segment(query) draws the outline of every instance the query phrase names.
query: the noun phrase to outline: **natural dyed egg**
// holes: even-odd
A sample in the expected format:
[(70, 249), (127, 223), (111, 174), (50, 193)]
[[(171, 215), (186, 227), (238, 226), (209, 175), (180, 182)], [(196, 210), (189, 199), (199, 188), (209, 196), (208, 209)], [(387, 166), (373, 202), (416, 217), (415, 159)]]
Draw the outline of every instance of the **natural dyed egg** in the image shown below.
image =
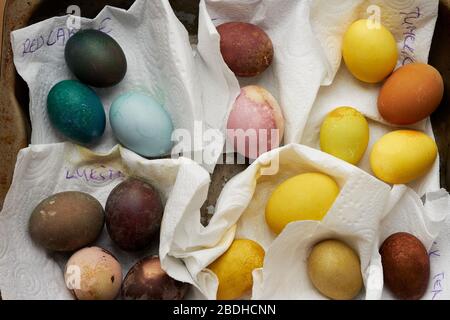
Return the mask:
[(130, 269), (123, 282), (122, 289), (122, 297), (126, 300), (182, 300), (191, 286), (187, 283), (183, 283), (172, 278), (162, 269), (159, 257), (146, 257), (138, 262)]
[(108, 232), (112, 240), (123, 250), (132, 251), (144, 249), (150, 245), (153, 240), (157, 240), (162, 220), (163, 212), (163, 207), (160, 196), (153, 186), (141, 180), (133, 178), (129, 178), (115, 187), (110, 194), (107, 200), (105, 209), (106, 215), (106, 224)]
[(434, 140), (422, 132), (411, 130), (399, 130), (388, 133), (375, 143), (371, 152), (370, 161), (372, 170), (377, 178), (391, 184), (406, 184), (422, 176), (430, 170), (436, 159), (438, 149)]
[(218, 282), (217, 300), (232, 300), (240, 298), (245, 294), (251, 292), (253, 285), (253, 278), (252, 273), (255, 269), (262, 268), (264, 263), (265, 251), (257, 242), (246, 239), (235, 239), (226, 252), (211, 264), (208, 268), (217, 276)]
[(49, 250), (56, 251), (73, 251), (85, 246), (93, 242), (97, 239), (103, 228), (105, 216), (102, 205), (94, 198), (88, 194), (80, 192), (62, 192), (54, 195), (45, 199), (36, 206), (31, 215), (29, 222), (29, 232), (32, 239), (38, 244)]
[(68, 138), (78, 143), (85, 144), (91, 143), (98, 139), (103, 135), (106, 124), (106, 115), (101, 100), (92, 89), (78, 81), (70, 80), (65, 80), (58, 83), (50, 90), (47, 100), (47, 106), (48, 116), (51, 123), (58, 131)]
[(427, 64), (419, 63), (413, 63), (404, 66), (395, 71), (387, 80), (381, 89), (378, 101), (378, 109), (382, 117), (390, 123), (398, 125), (410, 125), (426, 118), (437, 109), (443, 97), (444, 91), (444, 83), (441, 75), (435, 68)]
[(427, 289), (430, 277), (430, 260), (426, 249), (422, 243), (414, 236), (407, 233), (401, 232), (392, 235), (384, 241), (380, 249), (380, 253), (382, 261), (384, 278), (384, 283), (397, 298), (408, 300), (415, 300), (419, 299), (423, 296)]
[(224, 60), (230, 69), (234, 72), (236, 76), (245, 77), (251, 77), (259, 75), (271, 65), (274, 55), (274, 50), (272, 42), (268, 35), (262, 29), (255, 25), (249, 23), (237, 22), (230, 22), (218, 26), (217, 30), (220, 36), (220, 49)]
[(328, 176), (320, 173), (305, 173), (293, 177), (280, 184), (272, 193), (266, 206), (265, 213), (266, 222), (272, 231), (277, 234), (281, 233), (285, 226), (291, 222), (303, 220), (322, 220), (333, 204), (340, 191), (336, 182)]
[(343, 242), (336, 240), (327, 240), (321, 242), (314, 246), (308, 258), (308, 271), (309, 277), (314, 287), (324, 295), (332, 299), (339, 300), (350, 300), (357, 296), (363, 287), (363, 281), (361, 271), (360, 260), (356, 252)]
[(65, 59), (69, 68), (79, 80), (89, 85), (96, 87), (109, 87), (118, 84), (125, 76), (127, 69), (127, 63), (125, 55), (121, 47), (112, 37), (105, 33), (97, 30), (80, 30), (68, 40), (65, 49)]
[(369, 128), (367, 120), (365, 118), (360, 112), (353, 108), (349, 107), (341, 107), (334, 110), (327, 115), (321, 127), (320, 136), (320, 142), (321, 150), (343, 160), (353, 164), (357, 164), (363, 156), (367, 148), (369, 140)]
[(246, 157), (255, 160), (258, 156), (279, 146), (282, 140), (284, 132), (284, 118), (280, 106), (273, 96), (264, 88), (257, 86), (247, 86), (241, 89), (241, 92), (234, 104), (228, 120), (227, 129), (227, 135), (229, 140), (233, 145), (235, 150)]
[(73, 255), (68, 261), (65, 268), (64, 275), (65, 281), (68, 288), (78, 300), (112, 300), (116, 298), (120, 291), (122, 280), (122, 269), (120, 264), (114, 256), (110, 252), (98, 247), (88, 247), (80, 250)]
[(348, 69), (356, 78), (364, 82), (371, 83), (378, 83), (385, 79), (394, 69), (396, 65), (398, 57), (398, 52), (396, 42), (391, 32), (381, 24), (377, 26), (368, 20), (362, 19), (353, 23), (349, 28), (344, 35), (342, 48), (343, 52), (343, 58)]
[(169, 154), (173, 145), (172, 140), (173, 125), (170, 117), (164, 108), (151, 97), (140, 93), (127, 93), (117, 98), (113, 103), (110, 110), (110, 123), (115, 136), (125, 147), (145, 157), (159, 157)]

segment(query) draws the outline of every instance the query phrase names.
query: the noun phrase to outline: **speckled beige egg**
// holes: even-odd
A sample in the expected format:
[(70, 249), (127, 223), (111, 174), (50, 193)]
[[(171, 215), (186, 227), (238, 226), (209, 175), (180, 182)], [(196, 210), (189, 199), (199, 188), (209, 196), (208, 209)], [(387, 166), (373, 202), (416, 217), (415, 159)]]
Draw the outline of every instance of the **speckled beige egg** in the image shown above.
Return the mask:
[(66, 285), (69, 288), (77, 300), (112, 300), (116, 298), (120, 290), (122, 281), (122, 270), (121, 266), (115, 257), (109, 252), (99, 247), (89, 247), (78, 251), (67, 262), (64, 274)]

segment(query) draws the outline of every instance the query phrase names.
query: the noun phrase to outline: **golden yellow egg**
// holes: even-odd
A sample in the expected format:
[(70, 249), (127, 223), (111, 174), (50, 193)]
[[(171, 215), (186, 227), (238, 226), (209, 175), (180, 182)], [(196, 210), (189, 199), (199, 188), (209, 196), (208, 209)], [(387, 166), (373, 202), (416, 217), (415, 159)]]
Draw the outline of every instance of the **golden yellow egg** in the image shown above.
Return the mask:
[(311, 281), (316, 288), (324, 295), (332, 299), (339, 300), (346, 300), (353, 299), (361, 291), (363, 284), (359, 257), (354, 250), (341, 241), (335, 240), (327, 240), (319, 243), (313, 248), (308, 259), (308, 273)]
[(357, 110), (351, 107), (339, 107), (328, 114), (321, 127), (320, 136), (320, 140), (321, 150), (343, 160), (353, 164), (357, 164), (363, 156), (367, 148), (369, 140), (369, 127), (366, 118)]
[(253, 285), (253, 280), (252, 273), (254, 269), (261, 268), (263, 267), (265, 252), (263, 248), (259, 244), (254, 241), (245, 239), (236, 239), (231, 245), (228, 250), (208, 267), (218, 278), (219, 284), (217, 295), (217, 300), (231, 300), (240, 298), (251, 290)]
[(307, 220), (322, 220), (333, 204), (340, 191), (336, 182), (327, 175), (319, 173), (305, 173), (293, 177), (285, 181), (274, 190), (266, 206), (265, 215), (266, 221), (269, 227), (274, 233), (279, 234), (287, 224), (294, 221)]
[(374, 25), (366, 19), (362, 19), (353, 23), (346, 32), (344, 36), (342, 48), (344, 60), (350, 72), (358, 79), (364, 82), (371, 83), (378, 83), (385, 79), (394, 69), (396, 65), (398, 57), (398, 51), (395, 39), (391, 32), (381, 24)]
[(374, 146), (371, 153), (370, 160), (372, 170), (377, 178), (391, 184), (405, 184), (411, 182), (427, 173), (431, 168), (437, 156), (437, 146), (434, 140), (427, 135), (421, 132), (412, 130), (397, 130), (389, 133), (382, 137)]

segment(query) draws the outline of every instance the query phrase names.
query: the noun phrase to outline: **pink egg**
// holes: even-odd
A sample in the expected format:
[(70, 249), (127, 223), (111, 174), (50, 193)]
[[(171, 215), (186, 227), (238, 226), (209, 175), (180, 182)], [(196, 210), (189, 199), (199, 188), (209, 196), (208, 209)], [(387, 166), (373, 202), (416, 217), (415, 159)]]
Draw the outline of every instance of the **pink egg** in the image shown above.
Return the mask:
[(250, 159), (255, 159), (264, 153), (278, 147), (282, 140), (284, 132), (284, 120), (280, 106), (272, 95), (265, 89), (259, 86), (252, 85), (242, 88), (240, 94), (237, 98), (229, 117), (227, 127), (227, 135), (230, 143), (233, 143), (234, 149), (239, 153)]

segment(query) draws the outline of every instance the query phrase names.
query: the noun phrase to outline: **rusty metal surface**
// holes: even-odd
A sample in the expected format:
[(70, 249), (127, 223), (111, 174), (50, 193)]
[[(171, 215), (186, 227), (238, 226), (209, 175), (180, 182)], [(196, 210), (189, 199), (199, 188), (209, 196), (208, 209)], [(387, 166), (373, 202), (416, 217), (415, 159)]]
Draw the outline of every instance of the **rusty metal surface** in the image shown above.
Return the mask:
[[(12, 54), (9, 40), (11, 31), (56, 15), (64, 15), (69, 4), (76, 4), (81, 7), (83, 16), (94, 17), (107, 4), (127, 8), (132, 4), (134, 0), (58, 0), (0, 0), (6, 1), (5, 16), (3, 23), (4, 33), (1, 39), (3, 46), (0, 69), (1, 74), (0, 79), (0, 209), (12, 177), (17, 151), (28, 144), (29, 132), (28, 107), (29, 102), (27, 86), (15, 71), (12, 59)], [(430, 58), (431, 64), (437, 67), (444, 76), (446, 88), (446, 95), (439, 110), (433, 115), (432, 119), (441, 157), (441, 185), (446, 188), (450, 180), (450, 166), (447, 170), (447, 165), (450, 155), (448, 151), (450, 142), (449, 86), (450, 78), (449, 65), (450, 44), (450, 0), (441, 0), (440, 11)], [(208, 222), (207, 208), (215, 205), (218, 196), (225, 182), (233, 176), (246, 168), (246, 165), (219, 165), (212, 176), (212, 182), (207, 201), (202, 209), (204, 223)], [(180, 19), (192, 35), (197, 32), (197, 24), (198, 0), (172, 0), (171, 3)]]

